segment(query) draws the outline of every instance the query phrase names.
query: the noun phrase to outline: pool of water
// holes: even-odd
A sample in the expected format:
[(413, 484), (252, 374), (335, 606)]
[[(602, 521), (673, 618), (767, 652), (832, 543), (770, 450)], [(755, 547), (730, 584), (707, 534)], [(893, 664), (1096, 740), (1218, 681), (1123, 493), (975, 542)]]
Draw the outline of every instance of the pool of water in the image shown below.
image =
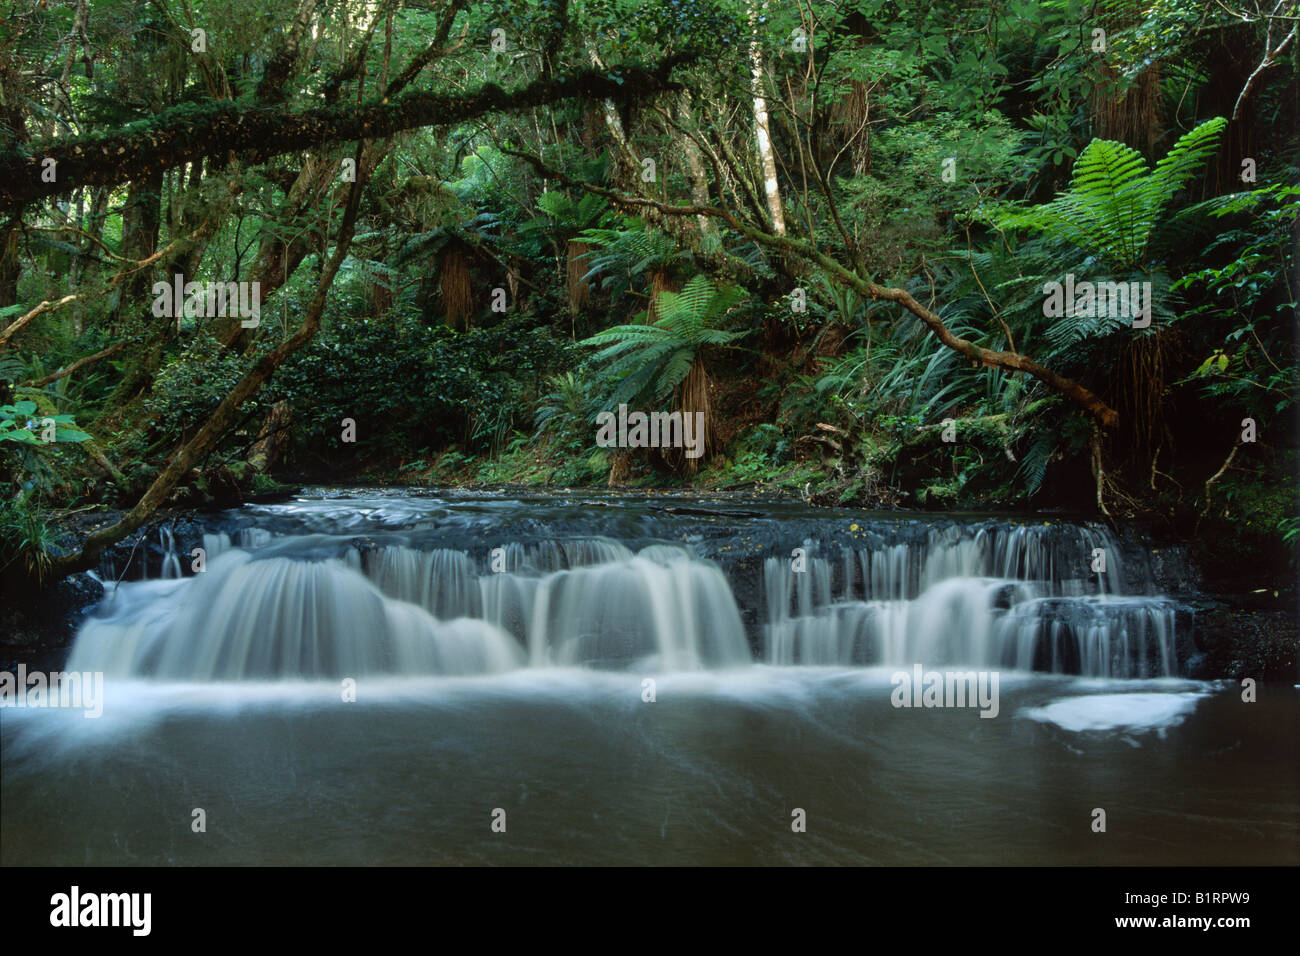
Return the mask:
[[(1259, 865), (1300, 863), (1300, 688), (1263, 684), (1249, 703), (1235, 683), (1187, 680), (1184, 612), (1145, 577), (1142, 548), (1083, 522), (828, 513), (796, 505), (656, 499), (357, 494), (316, 493), (219, 516), (199, 541), (166, 540), (158, 575), (116, 586), (80, 631), (65, 670), (103, 675), (94, 717), (75, 707), (0, 707), (0, 864), (1042, 864)], [(204, 571), (189, 569), (191, 545), (206, 549)]]

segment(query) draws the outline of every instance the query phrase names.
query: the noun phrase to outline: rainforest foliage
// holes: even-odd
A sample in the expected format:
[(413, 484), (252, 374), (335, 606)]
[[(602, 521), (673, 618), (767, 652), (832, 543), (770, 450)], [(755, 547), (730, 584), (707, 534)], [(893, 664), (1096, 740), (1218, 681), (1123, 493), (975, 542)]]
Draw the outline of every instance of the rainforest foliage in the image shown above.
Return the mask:
[[(168, 505), (226, 504), (301, 481), (787, 488), (819, 503), (961, 509), (1076, 510), (1160, 519), (1221, 542), (1221, 561), (1284, 560), (1296, 543), (1297, 187), (1297, 6), (1268, 0), (1013, 0), (906, 2), (887, 0), (491, 0), (10, 0), (0, 24), (0, 575), (47, 579), (81, 568)], [(617, 407), (704, 415), (704, 451), (597, 446), (596, 417)], [(117, 509), (121, 519), (69, 544), (63, 519), (93, 506)]]

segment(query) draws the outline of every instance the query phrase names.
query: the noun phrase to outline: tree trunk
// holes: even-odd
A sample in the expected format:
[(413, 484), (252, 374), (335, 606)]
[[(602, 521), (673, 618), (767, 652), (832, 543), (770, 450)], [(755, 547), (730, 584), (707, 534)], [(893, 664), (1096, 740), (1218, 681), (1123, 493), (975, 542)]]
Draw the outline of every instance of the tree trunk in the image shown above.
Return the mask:
[[(160, 167), (146, 177), (132, 182), (129, 188), (123, 215), (122, 255), (128, 258), (140, 260), (146, 259), (156, 251), (159, 236), (163, 172)], [(124, 281), (117, 291), (118, 301), (109, 325), (116, 328), (143, 298), (152, 285), (152, 269), (141, 269)]]
[(264, 474), (281, 462), (288, 444), (289, 430), (292, 420), (292, 408), (287, 400), (281, 400), (274, 405), (264, 421), (247, 460), (254, 469)]
[[(688, 170), (692, 202), (699, 206), (707, 205), (709, 201), (708, 181), (699, 147), (691, 136), (683, 134), (680, 139)], [(706, 215), (698, 215), (696, 219), (701, 238), (708, 238), (716, 236), (716, 231), (711, 220)], [(687, 93), (678, 98), (680, 118), (684, 127), (690, 127), (691, 117)]]
[(0, 226), (0, 307), (15, 305), (18, 301), (17, 283), (21, 273), (21, 262), (19, 256), (19, 232), (15, 221), (11, 219)]
[(786, 228), (771, 137), (771, 130), (763, 87), (764, 68), (758, 30), (758, 7), (750, 6), (750, 21), (754, 32), (750, 49), (752, 69), (752, 90), (758, 155), (770, 223), (773, 233), (778, 236), (785, 236)]

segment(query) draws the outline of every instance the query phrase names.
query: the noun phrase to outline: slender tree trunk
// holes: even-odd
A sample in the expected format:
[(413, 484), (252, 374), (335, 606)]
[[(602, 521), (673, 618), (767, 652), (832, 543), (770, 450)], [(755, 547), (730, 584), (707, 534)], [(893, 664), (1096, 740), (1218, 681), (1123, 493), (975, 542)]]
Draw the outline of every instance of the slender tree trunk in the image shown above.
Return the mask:
[[(122, 255), (128, 258), (140, 260), (146, 259), (156, 251), (160, 232), (163, 175), (160, 169), (145, 178), (133, 181), (129, 188), (123, 215)], [(116, 325), (140, 302), (152, 285), (152, 270), (142, 269), (122, 283), (117, 293), (119, 297), (111, 322)]]
[[(622, 122), (616, 103), (611, 98), (605, 98), (601, 102), (605, 124), (615, 144), (615, 158), (616, 170), (615, 181), (636, 191), (635, 183), (639, 167), (639, 161), (631, 145)], [(588, 52), (593, 65), (599, 69), (605, 69), (604, 65), (593, 47)]]
[[(699, 147), (691, 136), (683, 134), (680, 139), (688, 170), (692, 202), (699, 207), (709, 203), (708, 181)], [(685, 93), (678, 98), (680, 119), (684, 128), (689, 128), (691, 124), (689, 101)], [(702, 239), (716, 235), (716, 231), (712, 222), (706, 215), (698, 215), (696, 219)]]
[(778, 185), (776, 164), (772, 145), (771, 130), (763, 86), (764, 72), (761, 48), (759, 40), (758, 6), (750, 6), (750, 20), (753, 31), (750, 49), (750, 56), (752, 67), (752, 90), (758, 155), (768, 212), (773, 232), (778, 236), (785, 236), (786, 230), (783, 208)]

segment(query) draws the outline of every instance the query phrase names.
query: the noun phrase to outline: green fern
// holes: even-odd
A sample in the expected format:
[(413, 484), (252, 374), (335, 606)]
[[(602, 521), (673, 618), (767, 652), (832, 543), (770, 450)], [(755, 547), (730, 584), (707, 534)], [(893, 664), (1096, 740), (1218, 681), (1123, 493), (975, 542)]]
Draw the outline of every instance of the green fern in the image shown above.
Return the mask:
[(615, 383), (606, 404), (615, 405), (636, 399), (662, 401), (687, 377), (702, 348), (710, 346), (729, 346), (750, 330), (729, 330), (719, 327), (726, 314), (747, 297), (743, 291), (733, 286), (716, 287), (708, 277), (700, 275), (692, 278), (680, 293), (662, 292), (656, 304), (657, 322), (647, 325), (619, 325), (585, 339), (580, 345), (601, 348), (591, 359), (592, 364), (600, 368), (606, 380)]
[(13, 356), (2, 356), (0, 360), (0, 382), (18, 382), (26, 373), (27, 369), (25, 363)]
[(1142, 269), (1148, 266), (1151, 249), (1165, 210), (1179, 189), (1202, 167), (1215, 150), (1227, 120), (1214, 117), (1184, 135), (1152, 170), (1140, 153), (1119, 142), (1095, 139), (1077, 157), (1069, 189), (1045, 205), (993, 213), (990, 218), (1003, 228), (1031, 231), (1071, 244), (1102, 260), (1109, 267), (1123, 271)]
[(348, 256), (341, 265), (341, 271), (357, 274), (362, 277), (368, 282), (387, 291), (392, 291), (397, 275), (397, 269), (381, 261)]
[(1047, 466), (1057, 446), (1058, 438), (1053, 430), (1043, 430), (1028, 451), (1023, 456), (1017, 475), (1024, 483), (1027, 498), (1032, 498), (1041, 488)]
[(597, 195), (586, 193), (576, 202), (563, 193), (553, 191), (545, 193), (538, 199), (537, 204), (547, 215), (556, 220), (561, 227), (570, 230), (580, 230), (596, 227), (608, 210), (608, 203)]
[(602, 285), (607, 288), (613, 284), (626, 282), (651, 270), (666, 268), (681, 255), (676, 243), (668, 236), (658, 231), (646, 229), (639, 219), (630, 219), (626, 228), (588, 228), (577, 235), (577, 240), (600, 250), (588, 253), (587, 258), (590, 267), (583, 279), (588, 281), (603, 276)]

